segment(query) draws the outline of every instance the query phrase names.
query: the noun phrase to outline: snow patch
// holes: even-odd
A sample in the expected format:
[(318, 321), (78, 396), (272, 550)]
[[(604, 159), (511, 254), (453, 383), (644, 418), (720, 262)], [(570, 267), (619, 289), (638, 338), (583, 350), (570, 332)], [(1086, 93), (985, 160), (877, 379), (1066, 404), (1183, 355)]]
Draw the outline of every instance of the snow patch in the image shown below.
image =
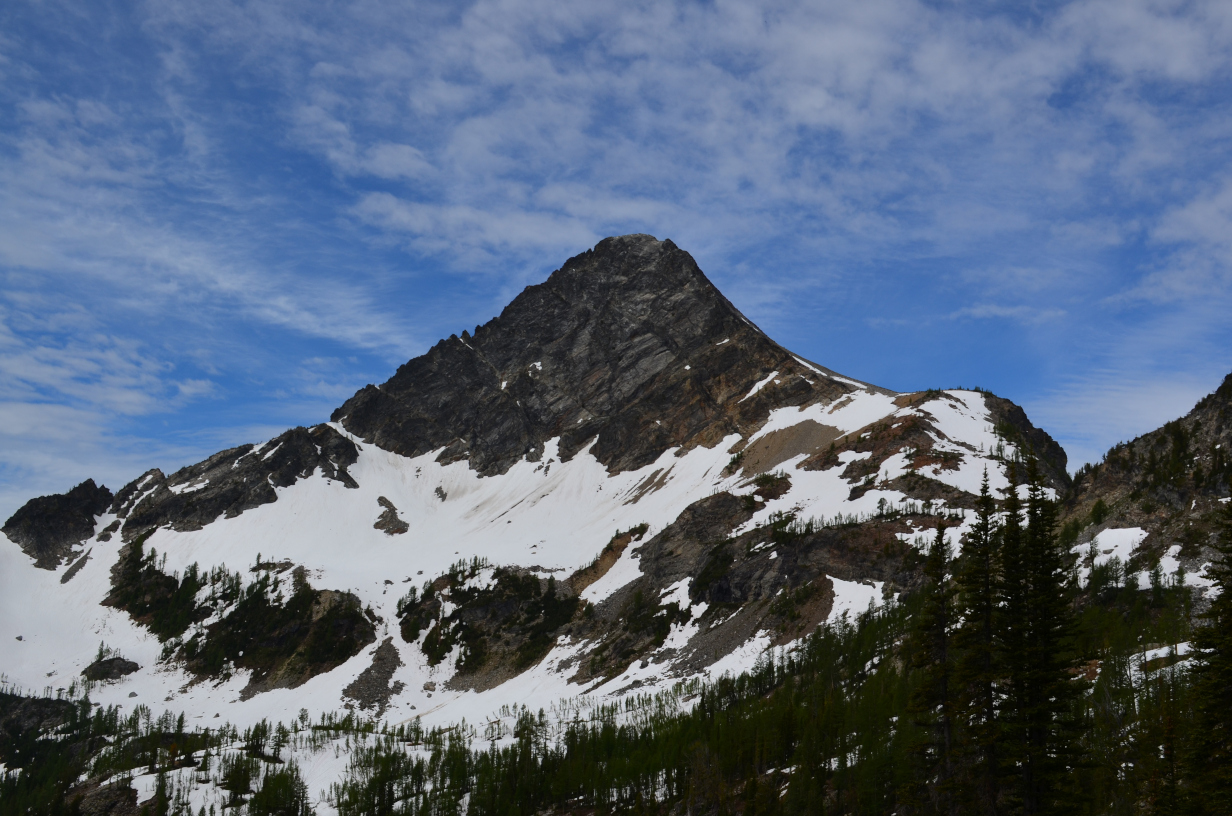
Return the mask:
[(1148, 532), (1140, 528), (1117, 528), (1104, 530), (1097, 534), (1090, 544), (1090, 549), (1094, 554), (1094, 566), (1101, 566), (1116, 558), (1123, 563), (1128, 562), (1133, 552), (1146, 537)]
[(835, 595), (833, 606), (826, 623), (833, 623), (844, 617), (853, 619), (859, 614), (879, 605), (882, 599), (884, 582), (873, 582), (872, 585), (851, 581), (846, 581), (830, 576)]
[(779, 373), (778, 371), (774, 371), (764, 379), (755, 384), (745, 396), (738, 402), (742, 402), (752, 397), (756, 394), (777, 377)]

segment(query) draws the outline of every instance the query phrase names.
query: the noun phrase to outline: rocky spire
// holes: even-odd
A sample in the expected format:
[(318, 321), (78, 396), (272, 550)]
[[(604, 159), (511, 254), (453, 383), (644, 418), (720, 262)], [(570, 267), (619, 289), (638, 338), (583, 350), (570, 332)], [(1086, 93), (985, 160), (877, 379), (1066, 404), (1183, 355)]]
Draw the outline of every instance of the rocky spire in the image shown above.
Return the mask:
[(388, 450), (412, 456), (443, 448), (442, 462), (468, 458), (472, 467), (485, 474), (501, 473), (523, 456), (540, 457), (546, 441), (560, 436), (560, 454), (566, 459), (594, 439), (593, 454), (614, 471), (644, 466), (672, 446), (710, 445), (765, 418), (770, 403), (757, 397), (741, 401), (755, 384), (777, 371), (784, 375), (775, 388), (774, 404), (801, 404), (823, 396), (836, 397), (853, 387), (806, 367), (756, 328), (713, 286), (686, 251), (646, 234), (609, 238), (568, 261), (542, 284), (528, 287), (495, 318), (469, 335), (453, 336), (406, 364), (384, 385), (365, 387), (333, 414), (348, 430)]

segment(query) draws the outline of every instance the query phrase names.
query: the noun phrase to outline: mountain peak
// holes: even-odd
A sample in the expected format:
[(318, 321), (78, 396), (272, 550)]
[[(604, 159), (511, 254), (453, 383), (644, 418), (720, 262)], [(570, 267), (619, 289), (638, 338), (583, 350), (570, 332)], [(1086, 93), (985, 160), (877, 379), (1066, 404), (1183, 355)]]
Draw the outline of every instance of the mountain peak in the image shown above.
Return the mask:
[[(481, 474), (501, 473), (522, 457), (539, 458), (548, 439), (560, 438), (560, 456), (567, 459), (593, 440), (592, 453), (613, 471), (642, 467), (671, 447), (709, 446), (764, 421), (772, 405), (800, 404), (841, 395), (858, 385), (807, 365), (768, 338), (723, 296), (687, 253), (670, 241), (647, 235), (611, 237), (568, 261), (543, 283), (525, 288), (496, 318), (467, 335), (451, 337), (406, 364), (385, 384), (363, 388), (332, 415), (355, 435), (407, 457), (441, 449), (440, 461), (467, 459)], [(774, 389), (749, 395), (758, 382), (776, 373), (783, 375)]]

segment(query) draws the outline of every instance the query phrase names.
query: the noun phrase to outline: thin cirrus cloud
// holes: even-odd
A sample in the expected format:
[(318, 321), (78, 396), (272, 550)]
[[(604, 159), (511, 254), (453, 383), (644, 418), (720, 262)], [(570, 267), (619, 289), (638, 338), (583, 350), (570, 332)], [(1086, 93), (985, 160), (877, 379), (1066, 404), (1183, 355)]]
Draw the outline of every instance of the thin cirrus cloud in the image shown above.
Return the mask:
[[(605, 235), (646, 231), (682, 245), (753, 320), (800, 353), (858, 377), (903, 390), (975, 380), (1020, 402), (1070, 448), (1075, 466), (1217, 383), (1231, 365), (1229, 250), (1232, 14), (1225, 2), (1087, 1), (1006, 8), (885, 0), (857, 3), (553, 3), (537, 0), (315, 6), (281, 0), (187, 4), (155, 0), (107, 8), (48, 1), (9, 3), (0, 19), (0, 264), (6, 408), (39, 448), (5, 455), (1, 478), (52, 490), (91, 473), (134, 474), (142, 455), (168, 467), (281, 424), (319, 421), (340, 398), (446, 335), (492, 317), (511, 296)], [(67, 412), (58, 429), (33, 422), (39, 406)], [(85, 441), (69, 446), (62, 428), (75, 427)]]

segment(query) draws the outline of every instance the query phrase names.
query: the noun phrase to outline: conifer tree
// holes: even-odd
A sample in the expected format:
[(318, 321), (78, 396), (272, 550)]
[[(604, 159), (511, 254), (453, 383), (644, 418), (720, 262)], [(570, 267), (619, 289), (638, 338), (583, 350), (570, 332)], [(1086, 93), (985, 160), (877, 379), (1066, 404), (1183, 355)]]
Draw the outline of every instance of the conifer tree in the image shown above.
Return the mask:
[(1012, 483), (1005, 502), (1006, 517), (1002, 535), (1002, 591), (1000, 645), (1004, 663), (1005, 700), (1000, 724), (1006, 736), (1006, 754), (1014, 769), (1009, 790), (1009, 805), (1026, 816), (1062, 812), (1064, 802), (1073, 800), (1064, 788), (1077, 754), (1076, 701), (1083, 687), (1074, 678), (1077, 663), (1072, 648), (1074, 617), (1070, 605), (1064, 556), (1055, 533), (1055, 507), (1045, 494), (1035, 460), (1027, 460), (1027, 526), (1022, 525), (1022, 504)]
[(1016, 769), (1021, 767), (1025, 740), (1022, 730), (1023, 717), (1020, 711), (1025, 697), (1025, 676), (1028, 670), (1025, 661), (1028, 577), (1024, 554), (1022, 505), (1018, 492), (1018, 476), (1016, 464), (1010, 463), (1007, 469), (1009, 484), (1002, 504), (1003, 516), (999, 545), (998, 604), (995, 622), (996, 653), (1000, 667), (1002, 697), (998, 714), (998, 729), (1003, 738), (999, 745), (1003, 771), (1008, 774), (999, 796), (1001, 810), (1012, 812), (1021, 806)]
[(1221, 534), (1217, 545), (1218, 559), (1206, 569), (1218, 592), (1207, 611), (1200, 616), (1204, 623), (1195, 629), (1193, 666), (1194, 730), (1187, 763), (1194, 811), (1222, 816), (1232, 815), (1232, 504), (1227, 504), (1221, 514)]
[(911, 664), (917, 675), (917, 681), (911, 695), (908, 712), (921, 732), (914, 752), (918, 765), (917, 788), (906, 793), (903, 803), (917, 806), (921, 811), (942, 814), (957, 813), (955, 793), (957, 738), (954, 728), (956, 701), (953, 682), (954, 658), (951, 642), (954, 613), (955, 590), (949, 576), (951, 563), (949, 546), (945, 538), (946, 527), (941, 523), (927, 555), (924, 566), (923, 603), (914, 624), (911, 638), (912, 656)]
[(976, 519), (965, 538), (956, 576), (957, 610), (962, 619), (953, 637), (956, 652), (955, 679), (958, 715), (963, 731), (961, 786), (965, 811), (986, 816), (994, 816), (998, 812), (999, 774), (997, 703), (998, 660), (996, 634), (998, 595), (998, 530), (995, 519), (996, 507), (990, 492), (986, 470), (975, 509)]
[(1023, 802), (1025, 814), (1058, 812), (1062, 799), (1073, 802), (1065, 785), (1077, 756), (1078, 728), (1075, 709), (1083, 686), (1075, 679), (1078, 664), (1073, 648), (1075, 622), (1065, 557), (1056, 534), (1056, 505), (1046, 496), (1036, 458), (1028, 459), (1028, 493), (1025, 559), (1029, 574), (1028, 599), (1029, 617), (1025, 657), (1027, 662), (1025, 723), (1027, 740), (1023, 773)]

